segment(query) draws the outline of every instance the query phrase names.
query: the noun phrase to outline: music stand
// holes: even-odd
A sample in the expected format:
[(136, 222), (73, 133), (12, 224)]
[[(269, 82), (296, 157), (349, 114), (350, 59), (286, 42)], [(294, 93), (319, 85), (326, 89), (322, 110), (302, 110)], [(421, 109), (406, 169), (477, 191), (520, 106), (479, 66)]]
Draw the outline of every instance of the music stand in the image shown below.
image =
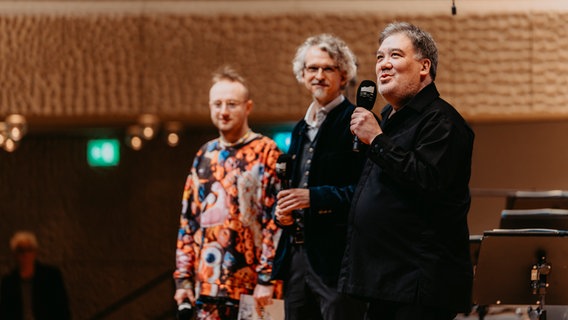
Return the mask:
[(529, 228), (533, 229), (538, 228), (564, 230), (568, 230), (568, 210), (562, 209), (543, 208), (543, 209), (508, 210), (503, 210), (501, 214), (500, 225), (500, 229), (522, 229)]
[[(513, 230), (498, 229), (484, 232), (483, 239), (481, 243), (474, 280), (473, 293), (473, 302), (479, 306), (520, 304), (521, 305), (538, 305), (537, 310), (529, 308), (529, 312), (538, 319), (546, 320), (545, 299), (547, 304), (556, 305), (568, 305), (568, 239), (568, 231), (546, 230), (517, 229)], [(480, 313), (480, 319), (484, 318), (484, 314)]]
[(484, 237), (481, 235), (470, 235), (469, 237), (470, 251), (470, 256), (474, 269), (477, 264), (478, 257), (482, 239)]
[(545, 208), (568, 209), (568, 191), (558, 190), (551, 190), (547, 191), (517, 191), (507, 195), (505, 209), (534, 209)]

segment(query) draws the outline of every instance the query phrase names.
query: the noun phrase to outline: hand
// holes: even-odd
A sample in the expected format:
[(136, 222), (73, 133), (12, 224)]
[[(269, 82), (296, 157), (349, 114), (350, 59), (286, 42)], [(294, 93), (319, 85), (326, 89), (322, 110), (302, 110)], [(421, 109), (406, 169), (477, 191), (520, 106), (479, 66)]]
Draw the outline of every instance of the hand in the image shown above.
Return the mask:
[(274, 285), (265, 285), (257, 284), (254, 290), (253, 295), (255, 302), (255, 308), (259, 316), (262, 316), (263, 309), (264, 307), (273, 303), (272, 298), (274, 291)]
[(360, 141), (368, 145), (373, 141), (375, 137), (382, 133), (382, 130), (372, 112), (366, 109), (361, 107), (357, 107), (353, 113), (351, 119), (350, 125), (350, 129), (353, 134), (357, 136)]
[(276, 208), (275, 213), (275, 218), (279, 225), (284, 226), (289, 226), (293, 224), (294, 223), (294, 219), (291, 211), (287, 212), (282, 211)]
[(289, 189), (281, 190), (277, 195), (277, 204), (276, 209), (284, 212), (289, 212), (310, 207), (310, 202), (309, 189), (298, 188)]
[(196, 300), (192, 289), (185, 289), (181, 288), (183, 289), (177, 289), (174, 295), (174, 300), (176, 301), (177, 305), (181, 304), (185, 298), (188, 298), (192, 305), (194, 305)]
[(292, 214), (294, 210), (302, 209), (310, 207), (309, 189), (293, 188), (295, 189), (287, 189), (280, 191), (277, 195), (277, 204), (275, 210), (275, 216), (278, 223), (283, 226), (288, 226), (294, 224), (294, 219)]

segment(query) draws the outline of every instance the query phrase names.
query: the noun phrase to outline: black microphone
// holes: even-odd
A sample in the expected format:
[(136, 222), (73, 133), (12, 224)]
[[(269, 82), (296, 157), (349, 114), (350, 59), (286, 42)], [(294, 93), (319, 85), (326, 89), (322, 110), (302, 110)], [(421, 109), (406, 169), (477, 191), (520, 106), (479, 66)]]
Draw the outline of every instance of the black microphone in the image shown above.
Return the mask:
[(290, 187), (291, 169), (292, 159), (293, 161), (292, 155), (288, 154), (282, 154), (277, 158), (276, 169), (276, 173), (278, 177), (281, 181), (281, 189), (287, 189)]
[(177, 315), (177, 319), (180, 320), (191, 320), (193, 315), (193, 309), (189, 299), (185, 298), (183, 301), (180, 305), (178, 305)]
[[(377, 87), (376, 83), (370, 80), (363, 80), (360, 84), (357, 91), (356, 104), (358, 107), (362, 107), (370, 111), (373, 107), (376, 99)], [(353, 139), (353, 146), (352, 150), (355, 152), (359, 152), (360, 148), (360, 142), (356, 134)]]
[[(276, 169), (276, 173), (278, 177), (281, 181), (281, 190), (289, 189), (291, 184), (292, 168), (293, 156), (289, 154), (282, 154), (277, 158)], [(295, 227), (292, 236), (294, 240), (294, 243), (298, 244), (303, 243), (303, 210), (293, 210), (292, 215), (294, 222), (288, 223), (284, 225), (277, 219), (275, 220), (279, 226), (287, 226), (295, 224)]]

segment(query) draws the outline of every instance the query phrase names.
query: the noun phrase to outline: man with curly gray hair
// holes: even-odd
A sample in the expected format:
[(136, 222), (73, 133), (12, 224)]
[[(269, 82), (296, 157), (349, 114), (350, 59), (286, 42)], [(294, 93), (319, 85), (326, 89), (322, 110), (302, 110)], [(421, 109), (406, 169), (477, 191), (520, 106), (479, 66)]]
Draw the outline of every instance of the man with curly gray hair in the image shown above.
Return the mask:
[(341, 260), (345, 249), (347, 216), (355, 186), (361, 173), (365, 152), (352, 152), (353, 136), (349, 129), (350, 120), (355, 107), (343, 94), (343, 90), (356, 73), (355, 57), (343, 40), (328, 34), (321, 34), (309, 38), (298, 48), (293, 63), (293, 71), (298, 81), (308, 89), (312, 96), (312, 101), (307, 110), (305, 117), (298, 122), (293, 130), (289, 154), (292, 162), (287, 170), (291, 175), (288, 189), (282, 190), (277, 194), (277, 204), (274, 211), (276, 221), (284, 229), (278, 245), (273, 268), (273, 278), (284, 280), (285, 315), (287, 320), (326, 319), (362, 319), (366, 304), (338, 293), (337, 283)]

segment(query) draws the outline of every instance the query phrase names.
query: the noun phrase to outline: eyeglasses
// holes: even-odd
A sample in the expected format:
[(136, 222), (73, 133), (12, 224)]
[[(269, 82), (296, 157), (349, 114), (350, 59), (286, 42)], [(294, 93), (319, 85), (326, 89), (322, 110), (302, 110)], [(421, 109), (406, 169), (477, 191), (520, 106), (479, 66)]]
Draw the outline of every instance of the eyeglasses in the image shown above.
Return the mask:
[(229, 109), (233, 109), (241, 105), (247, 101), (229, 100), (224, 100), (226, 101), (220, 100), (216, 100), (209, 103), (209, 105), (213, 108), (222, 108), (223, 104)]
[(305, 66), (304, 68), (307, 73), (312, 74), (316, 74), (321, 70), (322, 70), (324, 74), (330, 74), (334, 72), (338, 69), (338, 66), (317, 66), (313, 65), (315, 66)]

